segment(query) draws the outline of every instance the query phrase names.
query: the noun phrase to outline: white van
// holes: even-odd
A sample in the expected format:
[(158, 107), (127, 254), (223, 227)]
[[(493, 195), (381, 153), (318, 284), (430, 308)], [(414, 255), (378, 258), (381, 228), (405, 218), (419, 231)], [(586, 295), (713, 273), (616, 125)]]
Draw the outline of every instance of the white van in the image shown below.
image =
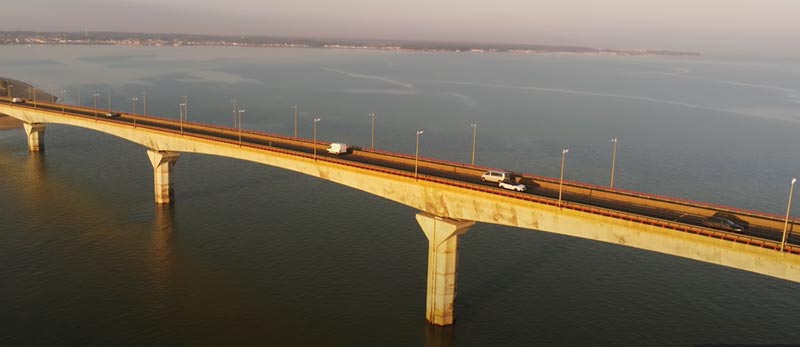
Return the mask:
[(490, 182), (497, 183), (501, 181), (505, 181), (510, 182), (513, 175), (509, 172), (503, 171), (495, 171), (491, 170), (486, 172), (481, 176), (481, 180), (485, 182)]
[(25, 100), (21, 98), (17, 97), (13, 97), (11, 101), (12, 103), (16, 103), (20, 104), (25, 103)]
[(347, 145), (343, 143), (331, 143), (329, 147), (327, 149), (328, 153), (337, 155), (347, 153), (348, 149)]

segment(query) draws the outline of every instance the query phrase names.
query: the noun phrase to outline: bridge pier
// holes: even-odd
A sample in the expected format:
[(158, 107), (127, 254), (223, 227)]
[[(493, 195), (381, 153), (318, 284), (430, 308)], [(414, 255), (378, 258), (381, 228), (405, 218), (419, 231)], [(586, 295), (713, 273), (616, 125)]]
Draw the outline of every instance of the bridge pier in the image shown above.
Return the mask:
[(426, 318), (431, 324), (440, 325), (448, 325), (453, 324), (453, 310), (456, 291), (456, 275), (458, 236), (464, 233), (476, 223), (472, 221), (463, 221), (440, 217), (420, 211), (415, 217), (429, 241), (428, 254), (427, 296), (426, 303)]
[(154, 170), (155, 202), (158, 204), (169, 204), (174, 202), (174, 191), (170, 177), (175, 163), (179, 157), (179, 153), (166, 151), (148, 150), (147, 152)]
[(29, 150), (31, 152), (38, 152), (44, 150), (44, 143), (45, 123), (23, 123), (24, 129), (27, 135)]

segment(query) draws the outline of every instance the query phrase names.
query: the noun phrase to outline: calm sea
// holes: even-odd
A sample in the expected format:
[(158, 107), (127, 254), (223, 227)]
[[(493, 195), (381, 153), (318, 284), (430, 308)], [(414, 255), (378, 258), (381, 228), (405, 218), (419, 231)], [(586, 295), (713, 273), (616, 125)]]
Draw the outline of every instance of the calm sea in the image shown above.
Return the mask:
[[(424, 318), (427, 241), (415, 221), (412, 209), (334, 184), (271, 167), (210, 156), (182, 154), (174, 174), (177, 203), (163, 208), (153, 204), (152, 171), (144, 148), (111, 136), (77, 128), (49, 125), (45, 153), (30, 155), (21, 129), (0, 131), (0, 345), (262, 345), (385, 346), (684, 345), (703, 343), (800, 343), (800, 284), (665, 255), (540, 232), (480, 224), (461, 237), (455, 326), (430, 328)], [(294, 133), (291, 105), (299, 106), (299, 136), (311, 137), (313, 117), (320, 118), (319, 139), (369, 146), (371, 113), (375, 112), (375, 147), (392, 151), (413, 153), (416, 131), (421, 129), (420, 155), (458, 162), (470, 162), (473, 123), (478, 123), (476, 164), (555, 177), (560, 173), (561, 148), (569, 148), (564, 170), (566, 179), (604, 185), (609, 184), (613, 137), (619, 137), (615, 186), (778, 214), (785, 213), (790, 179), (800, 175), (800, 61), (714, 57), (697, 58), (395, 52), (340, 50), (198, 47), (0, 46), (0, 75), (31, 82), (76, 104), (107, 106), (110, 90), (112, 107), (124, 111), (146, 107), (149, 114), (177, 119), (182, 96), (188, 96), (189, 120), (233, 126), (232, 99), (244, 110), (244, 128), (287, 135)]]

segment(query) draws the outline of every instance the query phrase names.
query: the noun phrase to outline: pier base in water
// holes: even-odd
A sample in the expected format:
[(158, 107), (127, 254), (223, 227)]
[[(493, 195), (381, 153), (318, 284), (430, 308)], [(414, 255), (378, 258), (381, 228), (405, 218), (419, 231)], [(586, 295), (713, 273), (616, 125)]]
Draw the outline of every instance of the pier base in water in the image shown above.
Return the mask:
[(24, 123), (23, 126), (25, 131), (27, 135), (29, 151), (32, 152), (38, 152), (44, 150), (44, 143), (45, 123)]
[(456, 292), (456, 281), (458, 236), (464, 233), (476, 223), (472, 221), (462, 221), (439, 217), (422, 212), (416, 215), (416, 219), (429, 241), (426, 311), (427, 320), (432, 324), (439, 325), (448, 325), (453, 324), (453, 309)]
[(179, 153), (166, 151), (148, 150), (147, 152), (154, 170), (155, 200), (156, 204), (169, 204), (174, 202), (174, 191), (171, 179), (171, 174), (176, 161), (179, 157)]

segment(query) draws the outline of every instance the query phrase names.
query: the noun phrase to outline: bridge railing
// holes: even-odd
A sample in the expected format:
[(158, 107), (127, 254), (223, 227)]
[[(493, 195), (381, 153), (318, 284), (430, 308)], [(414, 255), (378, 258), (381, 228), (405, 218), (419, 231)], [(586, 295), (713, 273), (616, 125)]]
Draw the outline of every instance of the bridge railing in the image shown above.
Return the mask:
[[(779, 249), (780, 245), (773, 241), (707, 229), (685, 224), (660, 220), (572, 202), (562, 201), (562, 207), (631, 221), (637, 221), (643, 224), (658, 225), (667, 228), (759, 246), (764, 248)], [(158, 132), (166, 132), (245, 147), (276, 152), (365, 169), (412, 178), (413, 174), (406, 171), (382, 167), (323, 156), (318, 156), (296, 151), (230, 140), (212, 136), (151, 126), (139, 123), (137, 127)], [(712, 206), (683, 199), (670, 198), (617, 189), (611, 190), (606, 187), (570, 181), (564, 191), (598, 197), (601, 193), (621, 194), (653, 201), (685, 204), (689, 206), (708, 209)], [(453, 186), (555, 206), (556, 199), (516, 193), (505, 190), (433, 176), (420, 174), (417, 179)], [(288, 136), (276, 135), (192, 122), (183, 122), (184, 130), (199, 130), (213, 128), (224, 132), (230, 135), (245, 134), (249, 137), (265, 137), (294, 142), (298, 145), (308, 147), (313, 145), (310, 141)], [(490, 168), (420, 157), (421, 167), (432, 169), (451, 168), (454, 172), (459, 170), (475, 173), (482, 172)], [(397, 158), (406, 161), (415, 160), (416, 157), (401, 153), (377, 150), (362, 150), (355, 154), (371, 154)], [(154, 123), (174, 126), (182, 122), (139, 114), (134, 117)], [(555, 179), (535, 175), (523, 174), (523, 177), (555, 185)], [(129, 123), (112, 118), (96, 117), (96, 121), (111, 122), (129, 126)], [(94, 112), (93, 108), (63, 105), (64, 109)], [(59, 115), (85, 120), (87, 116), (79, 116), (48, 110)], [(720, 210), (750, 213), (750, 212), (721, 206), (710, 211)], [(781, 223), (781, 228), (783, 220), (775, 216), (760, 214), (752, 214), (756, 216), (762, 216)], [(40, 104), (61, 108), (61, 105), (39, 101)], [(577, 192), (567, 187), (588, 190), (585, 192)], [(788, 251), (794, 253), (798, 250), (793, 246), (789, 246)], [(325, 147), (327, 142), (317, 141), (318, 146)], [(125, 117), (135, 116), (124, 112)]]
[[(414, 175), (407, 171), (388, 168), (336, 158), (321, 156), (315, 157), (311, 154), (262, 145), (246, 143), (198, 134), (191, 134), (190, 136), (213, 142), (221, 142), (236, 146), (280, 153), (291, 156), (299, 157), (381, 173), (456, 187), (520, 200), (578, 211), (646, 225), (651, 225), (682, 232), (778, 251), (780, 250), (780, 242), (738, 234), (724, 232), (683, 223), (642, 216), (578, 203), (562, 201), (560, 205), (556, 199), (519, 193), (492, 187), (423, 174)], [(788, 244), (784, 248), (785, 253), (800, 254), (800, 247)], [(163, 131), (160, 127), (152, 130)]]

